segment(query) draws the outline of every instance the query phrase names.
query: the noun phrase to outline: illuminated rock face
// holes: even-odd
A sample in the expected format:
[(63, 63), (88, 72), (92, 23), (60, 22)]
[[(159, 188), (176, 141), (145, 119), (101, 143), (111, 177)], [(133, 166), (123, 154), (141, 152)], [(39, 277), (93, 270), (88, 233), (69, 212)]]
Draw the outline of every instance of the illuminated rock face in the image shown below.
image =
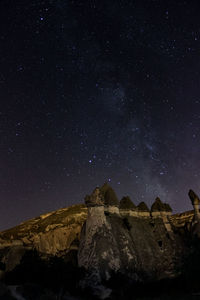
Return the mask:
[[(185, 243), (186, 237), (195, 235), (200, 237), (199, 204), (198, 196), (193, 192), (189, 193), (195, 211), (186, 212), (181, 214), (171, 215), (171, 208), (157, 197), (150, 210), (145, 203), (141, 203), (137, 206), (133, 204), (129, 197), (125, 197), (119, 202), (111, 187), (105, 184), (100, 188), (96, 188), (92, 194), (85, 198), (86, 205), (77, 205), (52, 212), (27, 221), (14, 228), (0, 233), (0, 261), (6, 265), (5, 272), (13, 270), (20, 261), (25, 252), (30, 249), (36, 249), (43, 257), (51, 255), (67, 258), (71, 251), (77, 255), (79, 266), (84, 267), (88, 272), (87, 282), (99, 288), (103, 279), (108, 280), (114, 271), (127, 276), (136, 281), (142, 281), (155, 280), (172, 277), (176, 275), (176, 270), (181, 263), (182, 258), (188, 249)], [(106, 294), (109, 292), (104, 290)]]
[(188, 194), (191, 200), (192, 204), (194, 208), (194, 217), (196, 221), (199, 221), (200, 219), (200, 215), (199, 208), (200, 200), (198, 196), (193, 192), (195, 191), (190, 190)]
[[(79, 243), (81, 229), (87, 217), (87, 208), (83, 205), (75, 205), (68, 208), (64, 208), (38, 217), (27, 221), (15, 227), (0, 233), (0, 261), (6, 262), (6, 270), (12, 270), (19, 262), (26, 250), (35, 249), (43, 255), (48, 255), (67, 256), (70, 251), (74, 251), (77, 252)], [(16, 254), (16, 260), (14, 257)]]
[[(104, 280), (108, 279), (115, 272), (129, 276), (134, 280), (141, 281), (166, 278), (175, 276), (175, 270), (180, 262), (180, 254), (183, 249), (179, 246), (180, 242), (179, 238), (173, 233), (169, 218), (172, 212), (166, 211), (164, 205), (162, 211), (158, 211), (159, 207), (154, 206), (154, 213), (158, 212), (152, 216), (146, 204), (142, 203), (136, 207), (131, 205), (130, 201), (126, 199), (119, 203), (115, 200), (115, 207), (112, 200), (105, 200), (102, 192), (101, 199), (101, 205), (91, 205), (91, 202), (96, 203), (94, 195), (95, 191), (89, 196), (86, 197), (90, 204), (88, 207), (88, 217), (82, 230), (78, 255), (78, 262), (80, 267), (84, 267), (90, 275), (88, 278), (88, 284), (97, 287)], [(98, 197), (101, 193), (101, 187), (98, 191)], [(109, 210), (109, 203), (112, 203)], [(114, 195), (110, 191), (109, 195)], [(110, 189), (109, 185), (105, 188)], [(104, 205), (105, 201), (108, 204)]]

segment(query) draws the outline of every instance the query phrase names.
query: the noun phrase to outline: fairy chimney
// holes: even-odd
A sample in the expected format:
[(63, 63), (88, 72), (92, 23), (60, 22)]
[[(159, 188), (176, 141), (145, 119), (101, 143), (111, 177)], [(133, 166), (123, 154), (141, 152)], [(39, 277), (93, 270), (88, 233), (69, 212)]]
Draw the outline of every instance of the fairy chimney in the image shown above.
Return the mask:
[(191, 200), (192, 204), (194, 208), (194, 213), (195, 219), (199, 219), (198, 220), (200, 219), (199, 206), (200, 202), (199, 198), (193, 190), (189, 190), (189, 193), (188, 194)]

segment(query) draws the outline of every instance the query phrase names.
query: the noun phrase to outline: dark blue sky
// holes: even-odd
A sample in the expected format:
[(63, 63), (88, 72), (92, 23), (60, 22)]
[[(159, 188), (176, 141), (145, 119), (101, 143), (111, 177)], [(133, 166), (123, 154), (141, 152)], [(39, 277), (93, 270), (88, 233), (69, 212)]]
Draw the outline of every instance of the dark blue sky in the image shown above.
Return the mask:
[(130, 195), (135, 204), (144, 201), (150, 206), (157, 195), (163, 200), (170, 203), (175, 212), (191, 209), (190, 201), (187, 195), (189, 188), (193, 188), (198, 194), (200, 190), (199, 178), (200, 144), (200, 1), (164, 1), (158, 0), (118, 1), (114, 0), (88, 1), (51, 0), (45, 1), (6, 1), (0, 2), (0, 137), (0, 229), (10, 227), (28, 218), (62, 207), (82, 202), (85, 194), (90, 193), (94, 187), (108, 181), (116, 191), (119, 197)]

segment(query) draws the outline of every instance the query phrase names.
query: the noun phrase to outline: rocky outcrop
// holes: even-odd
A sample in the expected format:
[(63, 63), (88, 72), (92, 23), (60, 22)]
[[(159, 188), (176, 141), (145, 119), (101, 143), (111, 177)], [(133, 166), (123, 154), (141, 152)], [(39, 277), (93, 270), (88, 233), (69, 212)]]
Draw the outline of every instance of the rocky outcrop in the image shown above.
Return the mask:
[(83, 205), (75, 205), (68, 208), (64, 208), (47, 214), (42, 215), (34, 219), (29, 220), (15, 227), (0, 233), (0, 258), (2, 262), (6, 264), (6, 271), (10, 271), (19, 263), (26, 250), (35, 249), (43, 255), (52, 255), (61, 256), (66, 255), (72, 250), (78, 251), (79, 242), (81, 229), (87, 217), (87, 208)]
[(145, 202), (141, 202), (137, 207), (138, 212), (138, 216), (145, 217), (150, 217), (150, 211), (148, 207)]
[(27, 221), (15, 227), (0, 233), (0, 277), (4, 277), (4, 272), (10, 272), (19, 264), (28, 250), (34, 250), (47, 260), (51, 257), (68, 258), (73, 251), (78, 259), (78, 265), (86, 270), (86, 275), (80, 286), (92, 288), (95, 294), (104, 298), (108, 297), (111, 291), (102, 284), (116, 274), (123, 276), (132, 282), (140, 282), (157, 281), (164, 278), (173, 278), (180, 273), (183, 258), (188, 252), (190, 248), (188, 241), (200, 237), (199, 198), (192, 190), (188, 193), (195, 211), (172, 215), (171, 207), (157, 198), (150, 208), (143, 202), (136, 206), (127, 195), (119, 201), (114, 191), (107, 183), (101, 187), (97, 187), (92, 194), (85, 197), (85, 205), (76, 205), (49, 213)]
[(190, 190), (188, 194), (191, 200), (192, 204), (194, 208), (194, 218), (193, 216), (190, 228), (192, 235), (197, 237), (200, 238), (200, 215), (199, 208), (200, 200), (199, 198), (193, 190)]
[[(103, 195), (101, 188), (95, 189), (91, 196), (88, 196), (87, 200), (96, 204), (95, 194), (101, 195), (101, 206), (92, 205), (88, 206), (88, 216), (85, 224), (82, 230), (79, 250), (78, 253), (78, 262), (80, 267), (84, 267), (87, 271), (89, 275), (85, 283), (98, 290), (102, 280), (108, 280), (112, 274), (118, 272), (136, 281), (158, 280), (162, 278), (168, 278), (176, 275), (176, 269), (180, 261), (181, 243), (179, 239), (165, 223), (167, 222), (161, 216), (152, 218), (149, 210), (145, 203), (139, 204), (137, 208), (131, 204), (130, 199), (124, 199), (120, 201), (119, 212), (114, 210), (107, 213), (107, 207), (110, 203), (118, 209), (118, 200), (114, 202), (108, 199), (104, 200), (104, 195), (113, 195), (111, 187), (107, 186), (107, 192)], [(136, 210), (138, 215), (124, 214), (127, 210)], [(163, 205), (163, 213), (166, 206)], [(163, 216), (167, 218), (167, 213)]]
[(190, 190), (188, 194), (191, 200), (192, 204), (194, 208), (194, 222), (199, 222), (200, 218), (200, 214), (199, 209), (200, 200), (198, 196), (195, 194), (193, 190)]
[(170, 219), (171, 223), (176, 231), (180, 233), (183, 236), (188, 235), (192, 238), (194, 236), (200, 237), (200, 217), (199, 206), (200, 202), (199, 198), (194, 191), (190, 190), (188, 194), (192, 203), (194, 210), (184, 212), (172, 215), (171, 215)]
[(120, 211), (120, 215), (125, 217), (128, 216), (138, 216), (138, 210), (134, 203), (131, 201), (130, 197), (126, 196), (127, 197), (123, 197), (120, 201), (119, 207)]
[(136, 206), (135, 205), (131, 200), (129, 196), (125, 196), (127, 197), (123, 197), (120, 201), (120, 205), (119, 206), (120, 210), (128, 210), (126, 211), (132, 210), (136, 210)]

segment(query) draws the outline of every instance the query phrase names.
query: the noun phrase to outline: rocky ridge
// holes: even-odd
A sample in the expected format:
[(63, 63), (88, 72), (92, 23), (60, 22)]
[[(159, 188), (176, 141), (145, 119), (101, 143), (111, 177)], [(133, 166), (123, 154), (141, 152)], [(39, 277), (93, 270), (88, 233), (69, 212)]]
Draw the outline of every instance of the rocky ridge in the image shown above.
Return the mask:
[(66, 256), (71, 251), (77, 251), (79, 243), (81, 229), (87, 217), (87, 209), (85, 205), (75, 205), (70, 207), (61, 209), (45, 214), (33, 219), (26, 221), (15, 227), (4, 231), (0, 233), (0, 261), (6, 265), (6, 271), (12, 271), (19, 263), (26, 251), (35, 249), (39, 253), (44, 256)]
[(182, 243), (179, 236), (173, 232), (173, 225), (170, 220), (171, 210), (169, 206), (163, 203), (157, 198), (150, 211), (144, 202), (140, 203), (137, 207), (133, 204), (129, 198), (124, 198), (119, 202), (114, 192), (110, 186), (106, 184), (100, 188), (96, 188), (90, 196), (86, 196), (86, 204), (88, 208), (88, 216), (81, 233), (80, 244), (78, 254), (78, 260), (79, 266), (84, 267), (88, 273), (87, 284), (95, 289), (97, 294), (103, 290), (101, 284), (102, 280), (109, 280), (113, 273), (119, 273), (136, 281), (144, 282), (150, 280), (158, 280), (175, 276), (177, 271), (177, 266), (181, 263), (180, 259), (180, 254), (183, 250)]
[(96, 207), (96, 205), (104, 207), (102, 213), (107, 212), (107, 214), (115, 214), (122, 217), (149, 217), (153, 218), (161, 216), (165, 219), (165, 223), (166, 227), (170, 224), (169, 232), (172, 226), (177, 229), (183, 229), (190, 225), (194, 216), (194, 210), (172, 215), (172, 211), (169, 205), (162, 203), (160, 199), (156, 198), (155, 202), (152, 204), (151, 211), (143, 201), (137, 207), (128, 196), (122, 198), (120, 202), (118, 200), (113, 190), (105, 183), (101, 188), (101, 198), (99, 198), (94, 194), (99, 190), (97, 189), (92, 195), (93, 198), (91, 202), (91, 196), (86, 196), (85, 200), (86, 204), (75, 205), (55, 211), (41, 215), (39, 217), (28, 220), (13, 228), (0, 232), (0, 253), (5, 249), (35, 249), (41, 253), (60, 256), (69, 251), (74, 250), (78, 251), (81, 230), (88, 216), (88, 208), (91, 212), (91, 207)]
[(127, 195), (119, 201), (114, 191), (107, 183), (94, 190), (92, 194), (85, 197), (85, 205), (76, 205), (45, 214), (25, 222), (15, 227), (0, 233), (0, 263), (5, 265), (5, 271), (0, 271), (0, 275), (13, 270), (19, 265), (27, 251), (35, 250), (45, 259), (51, 257), (61, 257), (65, 259), (72, 251), (78, 259), (78, 266), (84, 268), (86, 275), (80, 286), (91, 288), (98, 297), (106, 298), (110, 294), (110, 290), (105, 288), (101, 283), (110, 280), (114, 274), (120, 274), (135, 282), (157, 281), (166, 278), (173, 278), (179, 275), (184, 256), (189, 249), (186, 241), (186, 237), (199, 234), (200, 219), (199, 214), (199, 197), (192, 191), (188, 192), (195, 210), (178, 214), (172, 215), (172, 211), (169, 205), (156, 198), (150, 209), (143, 202), (136, 206)]
[(70, 207), (61, 209), (45, 214), (33, 219), (26, 221), (15, 227), (4, 231), (0, 233), (0, 248), (6, 247), (17, 246), (21, 245), (29, 247), (34, 247), (40, 252), (51, 254), (55, 255), (57, 252), (65, 250), (75, 246), (73, 243), (76, 238), (78, 239), (80, 234), (81, 228), (87, 216), (87, 208), (83, 205), (75, 205)]

